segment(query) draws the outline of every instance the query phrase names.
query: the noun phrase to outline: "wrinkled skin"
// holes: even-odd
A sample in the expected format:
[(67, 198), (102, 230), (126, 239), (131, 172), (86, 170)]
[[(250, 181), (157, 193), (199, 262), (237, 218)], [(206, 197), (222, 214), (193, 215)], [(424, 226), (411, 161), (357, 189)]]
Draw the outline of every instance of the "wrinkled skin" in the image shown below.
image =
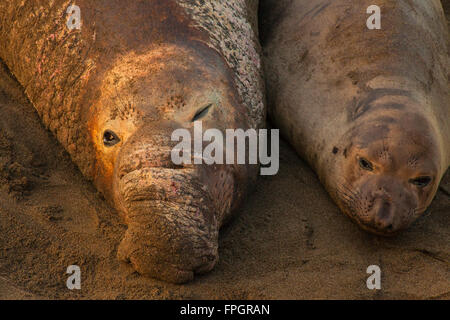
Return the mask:
[[(175, 144), (170, 138), (174, 129), (185, 128), (192, 131), (194, 119), (202, 121), (203, 130), (211, 129), (246, 128), (245, 111), (239, 103), (225, 65), (218, 57), (210, 58), (208, 50), (199, 45), (195, 51), (178, 46), (168, 46), (150, 52), (143, 56), (130, 55), (121, 59), (105, 78), (100, 98), (95, 107), (90, 126), (97, 153), (98, 163), (96, 182), (98, 188), (111, 196), (116, 208), (123, 214), (128, 225), (128, 230), (119, 248), (119, 259), (131, 262), (140, 273), (160, 276), (174, 282), (182, 282), (193, 279), (193, 274), (210, 271), (218, 259), (217, 246), (218, 231), (225, 218), (229, 216), (233, 205), (240, 202), (245, 189), (238, 187), (238, 181), (246, 181), (247, 170), (245, 166), (215, 166), (197, 165), (175, 166), (170, 158), (170, 153)], [(106, 130), (114, 132), (119, 142), (112, 146), (105, 145), (103, 139)], [(207, 111), (196, 117), (207, 106)]]
[(354, 1), (348, 0), (325, 1), (319, 0), (264, 0), (262, 4), (262, 34), (267, 82), (269, 115), (284, 136), (311, 165), (340, 209), (363, 229), (376, 234), (388, 236), (405, 229), (424, 213), (434, 197), (442, 177), (450, 164), (450, 115), (448, 81), (448, 32), (441, 4), (438, 0), (425, 1), (415, 0), (383, 0), (376, 3), (381, 9), (381, 30), (369, 30), (366, 26), (367, 8), (375, 3), (369, 0)]
[[(171, 141), (172, 132), (183, 127), (192, 131), (194, 120), (202, 121), (203, 131), (212, 128), (220, 130), (239, 128), (245, 129), (262, 127), (265, 114), (259, 65), (259, 48), (251, 26), (255, 24), (257, 3), (253, 0), (227, 3), (227, 11), (235, 7), (232, 18), (215, 11), (213, 19), (207, 20), (212, 13), (202, 11), (203, 16), (193, 16), (176, 0), (117, 1), (103, 0), (80, 0), (76, 2), (81, 11), (81, 29), (69, 29), (66, 25), (68, 15), (66, 11), (72, 1), (65, 0), (45, 1), (0, 1), (0, 57), (22, 86), (46, 127), (53, 132), (87, 179), (91, 180), (108, 201), (124, 218), (128, 229), (118, 249), (118, 258), (131, 264), (139, 273), (178, 284), (191, 280), (195, 274), (210, 271), (218, 260), (218, 231), (240, 204), (257, 173), (257, 166), (235, 165), (173, 165), (169, 154), (177, 142)], [(252, 58), (244, 58), (246, 53), (234, 43), (223, 44), (231, 36), (245, 44)], [(228, 29), (231, 19), (241, 27), (237, 35)], [(247, 74), (256, 75), (250, 84), (246, 79)], [(202, 1), (210, 10), (214, 7), (208, 2)]]

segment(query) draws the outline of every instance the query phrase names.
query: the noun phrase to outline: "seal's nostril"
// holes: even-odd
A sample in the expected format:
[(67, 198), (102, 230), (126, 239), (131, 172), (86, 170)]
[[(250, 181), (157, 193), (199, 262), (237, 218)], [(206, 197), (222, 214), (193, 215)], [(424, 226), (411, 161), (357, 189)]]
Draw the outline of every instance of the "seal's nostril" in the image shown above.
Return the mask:
[(373, 216), (373, 220), (375, 224), (379, 230), (385, 230), (389, 231), (393, 230), (394, 209), (389, 201), (378, 199), (374, 207)]
[(389, 202), (383, 202), (383, 203), (378, 213), (379, 218), (383, 219), (384, 220), (389, 219), (391, 214), (391, 206)]

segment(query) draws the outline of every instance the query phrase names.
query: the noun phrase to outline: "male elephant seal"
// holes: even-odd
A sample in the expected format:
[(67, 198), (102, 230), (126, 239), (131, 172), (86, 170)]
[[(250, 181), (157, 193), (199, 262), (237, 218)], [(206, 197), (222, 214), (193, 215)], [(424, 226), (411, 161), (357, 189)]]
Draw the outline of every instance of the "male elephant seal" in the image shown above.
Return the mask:
[[(299, 153), (309, 162), (332, 197), (344, 213), (366, 230), (381, 235), (391, 235), (407, 227), (423, 213), (433, 199), (441, 179), (450, 162), (450, 114), (448, 80), (448, 32), (442, 6), (438, 0), (423, 1), (419, 0), (334, 0), (267, 0), (262, 3), (263, 45), (267, 82), (269, 116)], [(375, 4), (381, 8), (381, 29), (368, 29), (366, 22), (370, 16), (367, 12), (368, 7)]]
[(0, 57), (21, 84), (45, 124), (55, 135), (84, 174), (124, 216), (128, 229), (118, 249), (118, 258), (130, 262), (138, 272), (164, 280), (179, 283), (192, 279), (194, 274), (210, 271), (218, 260), (218, 230), (241, 202), (251, 181), (258, 174), (255, 166), (235, 165), (195, 165), (177, 166), (172, 163), (170, 155), (175, 142), (170, 141), (172, 132), (182, 127), (192, 131), (194, 121), (201, 120), (205, 129), (257, 128), (263, 124), (265, 115), (256, 27), (257, 0), (238, 0), (222, 2), (211, 0), (93, 1), (77, 0), (81, 20), (80, 29), (68, 27), (77, 23), (76, 10), (67, 8), (74, 2), (65, 0), (43, 1), (25, 1), (13, 0), (0, 2)]

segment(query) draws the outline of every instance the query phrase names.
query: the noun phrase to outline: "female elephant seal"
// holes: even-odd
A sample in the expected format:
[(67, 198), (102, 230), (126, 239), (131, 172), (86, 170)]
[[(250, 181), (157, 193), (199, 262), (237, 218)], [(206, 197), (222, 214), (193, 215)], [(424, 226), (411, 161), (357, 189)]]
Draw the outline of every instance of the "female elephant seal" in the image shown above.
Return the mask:
[[(172, 132), (182, 127), (192, 131), (194, 121), (202, 120), (204, 129), (258, 128), (264, 122), (264, 106), (256, 26), (257, 0), (235, 0), (224, 3), (211, 0), (95, 1), (81, 0), (76, 2), (79, 9), (69, 8), (73, 2), (64, 0), (46, 1), (13, 1), (0, 2), (0, 56), (21, 84), (45, 124), (55, 135), (84, 174), (124, 216), (128, 229), (118, 251), (119, 258), (130, 262), (139, 273), (177, 283), (191, 280), (194, 274), (210, 271), (218, 259), (218, 230), (243, 199), (251, 179), (256, 177), (257, 167), (241, 165), (207, 165), (177, 166), (172, 163), (170, 155), (175, 142), (170, 141)], [(77, 11), (79, 29), (69, 27), (77, 24)]]
[[(448, 81), (448, 32), (442, 6), (438, 0), (363, 0), (359, 1), (347, 0), (326, 1), (322, 0), (269, 0), (263, 2), (264, 23), (263, 46), (267, 80), (269, 115), (284, 135), (301, 155), (309, 162), (341, 210), (364, 229), (380, 235), (390, 235), (408, 226), (422, 214), (433, 199), (441, 179), (450, 162), (450, 115)], [(381, 29), (368, 29), (366, 22), (370, 16), (367, 9), (375, 3), (381, 10)]]

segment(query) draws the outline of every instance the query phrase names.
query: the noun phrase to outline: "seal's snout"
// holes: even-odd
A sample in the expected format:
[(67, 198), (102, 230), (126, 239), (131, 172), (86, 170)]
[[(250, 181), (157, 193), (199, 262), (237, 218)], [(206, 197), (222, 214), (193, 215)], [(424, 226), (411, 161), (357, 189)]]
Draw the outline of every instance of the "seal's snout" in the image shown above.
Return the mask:
[(415, 218), (415, 209), (418, 204), (417, 198), (407, 185), (402, 184), (402, 182), (394, 177), (375, 177), (366, 182), (361, 188), (359, 204), (360, 209), (355, 212), (358, 222), (363, 228), (376, 234), (390, 236), (408, 227)]
[(392, 231), (394, 228), (394, 208), (390, 202), (383, 199), (376, 199), (374, 209), (374, 222), (377, 228), (380, 230)]
[[(170, 135), (163, 134), (172, 127), (159, 125), (159, 129), (144, 127), (139, 130), (128, 140), (119, 156), (115, 178), (115, 205), (122, 212), (128, 225), (128, 229), (118, 251), (118, 259), (130, 263), (139, 273), (176, 283), (181, 283), (192, 280), (195, 273), (202, 273), (212, 269), (218, 259), (217, 242), (219, 225), (215, 215), (215, 210), (209, 191), (204, 186), (202, 167), (184, 166), (174, 166), (170, 159)], [(148, 134), (156, 131), (162, 134)]]
[(387, 201), (381, 199), (377, 199), (376, 201), (375, 218), (374, 216), (375, 222), (375, 224), (381, 229), (392, 229), (393, 225), (392, 224), (394, 219), (393, 209), (391, 204)]

